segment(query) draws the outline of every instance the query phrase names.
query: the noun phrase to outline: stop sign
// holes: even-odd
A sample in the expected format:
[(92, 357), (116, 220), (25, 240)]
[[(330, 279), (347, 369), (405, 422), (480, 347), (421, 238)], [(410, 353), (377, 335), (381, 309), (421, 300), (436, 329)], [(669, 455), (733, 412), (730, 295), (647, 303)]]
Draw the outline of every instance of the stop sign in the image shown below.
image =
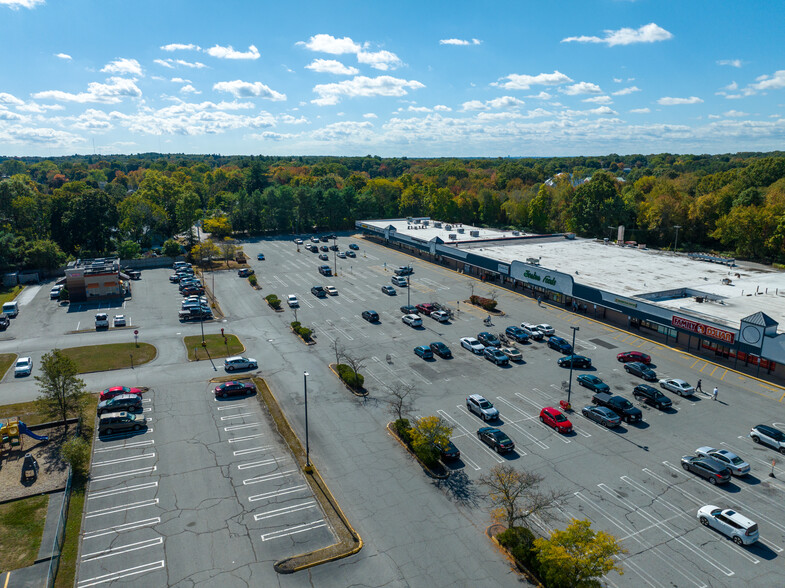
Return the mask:
[(136, 330), (134, 332), (135, 335), (138, 335), (138, 332), (140, 331)]

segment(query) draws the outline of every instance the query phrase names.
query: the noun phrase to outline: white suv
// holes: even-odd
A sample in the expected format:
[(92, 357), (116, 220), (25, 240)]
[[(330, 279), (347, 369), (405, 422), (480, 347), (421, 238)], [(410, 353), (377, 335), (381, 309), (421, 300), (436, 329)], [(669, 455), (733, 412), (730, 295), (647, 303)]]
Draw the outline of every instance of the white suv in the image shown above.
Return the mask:
[(104, 313), (97, 313), (95, 316), (95, 329), (105, 328), (109, 328), (109, 321), (108, 314)]
[(785, 454), (785, 433), (774, 427), (765, 425), (757, 425), (751, 429), (750, 436), (755, 443), (762, 443), (777, 449), (780, 453)]
[(225, 370), (231, 372), (240, 369), (256, 369), (258, 366), (256, 359), (240, 356), (225, 358), (224, 364)]
[(485, 421), (497, 419), (499, 416), (499, 411), (494, 407), (492, 403), (487, 400), (482, 396), (478, 394), (471, 394), (466, 400), (467, 410), (476, 414)]
[(758, 525), (753, 521), (746, 517), (730, 509), (722, 509), (713, 505), (707, 505), (700, 508), (697, 513), (697, 517), (702, 525), (716, 529), (731, 539), (738, 545), (749, 545), (757, 541), (759, 537)]
[(543, 334), (535, 325), (527, 323), (521, 323), (520, 327), (531, 339), (539, 341), (543, 339)]

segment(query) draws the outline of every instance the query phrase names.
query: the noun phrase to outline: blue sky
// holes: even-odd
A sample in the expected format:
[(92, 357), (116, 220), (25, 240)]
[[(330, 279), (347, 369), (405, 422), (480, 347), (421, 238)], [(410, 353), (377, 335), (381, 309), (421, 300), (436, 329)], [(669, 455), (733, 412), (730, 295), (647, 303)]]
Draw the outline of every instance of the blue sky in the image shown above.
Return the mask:
[(460, 2), (360, 2), (172, 1), (0, 0), (0, 155), (163, 152), (294, 155), (365, 155), (431, 157), (594, 155), (612, 153), (711, 153), (776, 150), (785, 148), (785, 3), (681, 0), (613, 0)]

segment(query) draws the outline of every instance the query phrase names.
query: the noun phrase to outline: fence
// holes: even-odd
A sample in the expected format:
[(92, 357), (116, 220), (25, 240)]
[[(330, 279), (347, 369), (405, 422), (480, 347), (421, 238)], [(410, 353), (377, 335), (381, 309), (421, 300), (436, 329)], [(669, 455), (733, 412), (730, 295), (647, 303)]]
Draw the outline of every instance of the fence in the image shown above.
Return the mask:
[(71, 493), (73, 474), (73, 469), (69, 467), (69, 473), (64, 493), (58, 521), (57, 528), (53, 542), (51, 556), (47, 573), (46, 588), (53, 588), (58, 570), (63, 544), (65, 537), (65, 532)]

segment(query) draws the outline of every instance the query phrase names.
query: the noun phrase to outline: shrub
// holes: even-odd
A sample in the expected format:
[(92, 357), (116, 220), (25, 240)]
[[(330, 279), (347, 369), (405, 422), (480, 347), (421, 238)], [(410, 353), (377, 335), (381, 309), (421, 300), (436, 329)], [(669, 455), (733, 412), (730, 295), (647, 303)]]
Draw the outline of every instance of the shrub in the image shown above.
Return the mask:
[(431, 468), (435, 467), (439, 462), (439, 454), (437, 449), (431, 445), (418, 445), (412, 448), (414, 452), (420, 460), (424, 463), (426, 467)]
[(258, 283), (258, 279), (257, 279), (256, 275), (253, 274), (248, 277), (248, 279), (249, 283), (254, 287), (256, 287)]
[(269, 294), (269, 295), (265, 297), (265, 299), (271, 307), (275, 309), (279, 309), (281, 304), (281, 300), (274, 294)]
[(306, 341), (311, 340), (312, 330), (305, 327), (302, 327), (300, 321), (294, 321), (290, 323), (293, 331), (301, 337)]
[(479, 296), (473, 294), (470, 298), (470, 303), (474, 305), (479, 306), (488, 311), (494, 311), (497, 305), (497, 301), (492, 299)]
[(412, 440), (411, 431), (410, 421), (405, 418), (395, 420), (393, 425), (398, 435), (404, 442), (408, 446), (410, 445)]
[(301, 326), (301, 322), (297, 321), (292, 321), (291, 324), (292, 329), (296, 332)]
[(355, 390), (360, 390), (363, 388), (364, 378), (361, 374), (356, 373), (351, 367), (345, 364), (338, 364), (336, 369), (340, 378), (351, 388)]
[(497, 535), (496, 538), (502, 546), (506, 548), (516, 560), (520, 564), (536, 576), (539, 577), (539, 563), (534, 545), (535, 536), (530, 530), (524, 527), (512, 527)]
[(62, 456), (69, 465), (73, 468), (74, 474), (81, 476), (86, 475), (89, 468), (89, 464), (91, 452), (91, 448), (89, 443), (83, 437), (73, 437), (62, 444), (60, 451)]

